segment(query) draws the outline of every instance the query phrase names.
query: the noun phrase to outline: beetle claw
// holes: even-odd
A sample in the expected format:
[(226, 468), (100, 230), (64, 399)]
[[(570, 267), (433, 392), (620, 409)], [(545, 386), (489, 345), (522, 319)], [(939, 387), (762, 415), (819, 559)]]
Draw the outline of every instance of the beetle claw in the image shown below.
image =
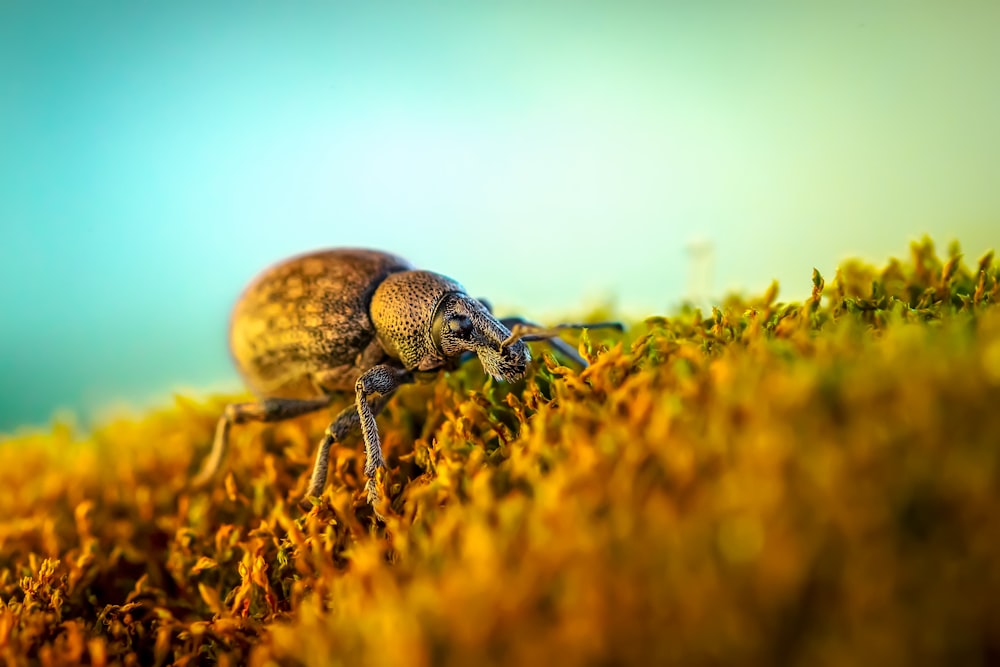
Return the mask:
[(385, 523), (385, 519), (376, 507), (381, 498), (381, 495), (378, 488), (379, 484), (375, 477), (370, 477), (365, 484), (366, 495), (368, 504), (371, 506), (375, 516), (381, 522)]

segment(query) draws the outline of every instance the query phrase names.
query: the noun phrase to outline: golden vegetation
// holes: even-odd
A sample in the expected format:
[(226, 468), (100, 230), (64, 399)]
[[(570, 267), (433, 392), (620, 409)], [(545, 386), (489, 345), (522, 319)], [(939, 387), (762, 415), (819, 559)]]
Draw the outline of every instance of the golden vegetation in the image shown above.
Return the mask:
[(802, 304), (778, 303), (776, 286), (758, 299), (731, 298), (706, 316), (692, 309), (634, 325), (625, 336), (583, 336), (579, 348), (593, 363), (581, 373), (545, 357), (524, 382), (509, 387), (487, 381), (476, 364), (401, 391), (380, 419), (389, 468), (381, 527), (364, 502), (360, 435), (332, 452), (331, 483), (320, 503), (304, 514), (297, 506), (327, 414), (281, 424), (236, 426), (227, 477), (209, 492), (189, 493), (184, 484), (206, 451), (226, 396), (199, 401), (178, 397), (174, 406), (134, 420), (114, 421), (78, 439), (66, 426), (0, 441), (0, 655), (10, 664), (231, 664), (374, 665), (846, 664), (983, 663), (1000, 659), (1000, 330), (1000, 273), (988, 255), (970, 268), (954, 249), (941, 261), (926, 241), (913, 245), (911, 259), (879, 269), (848, 262), (828, 284), (815, 273), (813, 296)]

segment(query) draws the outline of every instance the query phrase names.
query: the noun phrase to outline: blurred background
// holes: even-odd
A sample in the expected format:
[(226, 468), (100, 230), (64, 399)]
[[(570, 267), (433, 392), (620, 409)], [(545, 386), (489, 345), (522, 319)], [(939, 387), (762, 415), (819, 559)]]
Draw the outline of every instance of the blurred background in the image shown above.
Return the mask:
[(8, 0), (0, 7), (0, 432), (48, 421), (57, 410), (70, 409), (84, 422), (114, 406), (168, 403), (172, 389), (239, 389), (224, 346), (228, 311), (244, 284), (263, 267), (290, 254), (325, 246), (369, 246), (398, 252), (420, 266), (451, 275), (507, 313), (517, 311), (549, 323), (606, 303), (628, 318), (666, 313), (684, 300), (704, 301), (730, 290), (757, 291), (778, 278), (784, 300), (807, 295), (813, 266), (829, 277), (847, 255), (877, 261), (906, 254), (909, 241), (927, 232), (941, 245), (958, 238), (971, 259), (1000, 244), (1000, 2), (681, 3), (425, 4), (126, 2), (72, 3)]

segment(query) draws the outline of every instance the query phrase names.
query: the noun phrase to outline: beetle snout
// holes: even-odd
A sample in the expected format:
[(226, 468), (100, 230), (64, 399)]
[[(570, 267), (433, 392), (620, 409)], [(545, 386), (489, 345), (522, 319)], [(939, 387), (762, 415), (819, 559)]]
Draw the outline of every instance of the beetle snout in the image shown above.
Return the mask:
[(497, 380), (510, 382), (518, 380), (524, 376), (531, 358), (529, 349), (525, 343), (520, 341), (503, 349), (498, 343), (478, 349), (477, 354), (485, 371)]

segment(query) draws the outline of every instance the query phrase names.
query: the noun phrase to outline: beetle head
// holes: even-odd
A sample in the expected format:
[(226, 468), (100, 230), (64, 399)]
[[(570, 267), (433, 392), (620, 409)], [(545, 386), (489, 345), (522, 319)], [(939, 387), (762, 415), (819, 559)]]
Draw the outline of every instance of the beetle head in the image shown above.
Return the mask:
[(428, 371), (440, 368), (470, 352), (478, 356), (486, 373), (499, 380), (514, 381), (523, 376), (530, 358), (529, 350), (522, 340), (504, 347), (503, 342), (511, 335), (510, 331), (494, 317), (483, 303), (469, 296), (461, 285), (452, 279), (430, 271), (410, 270), (390, 274), (376, 287), (368, 310), (380, 344), (389, 355), (399, 360), (409, 370)]
[(524, 376), (530, 357), (530, 352), (526, 344), (520, 341), (506, 347), (501, 344), (510, 336), (510, 331), (492, 315), (481, 302), (463, 293), (455, 293), (445, 297), (439, 305), (432, 324), (431, 335), (436, 346), (446, 359), (455, 359), (467, 352), (476, 353), (485, 371), (496, 380), (515, 381)]

